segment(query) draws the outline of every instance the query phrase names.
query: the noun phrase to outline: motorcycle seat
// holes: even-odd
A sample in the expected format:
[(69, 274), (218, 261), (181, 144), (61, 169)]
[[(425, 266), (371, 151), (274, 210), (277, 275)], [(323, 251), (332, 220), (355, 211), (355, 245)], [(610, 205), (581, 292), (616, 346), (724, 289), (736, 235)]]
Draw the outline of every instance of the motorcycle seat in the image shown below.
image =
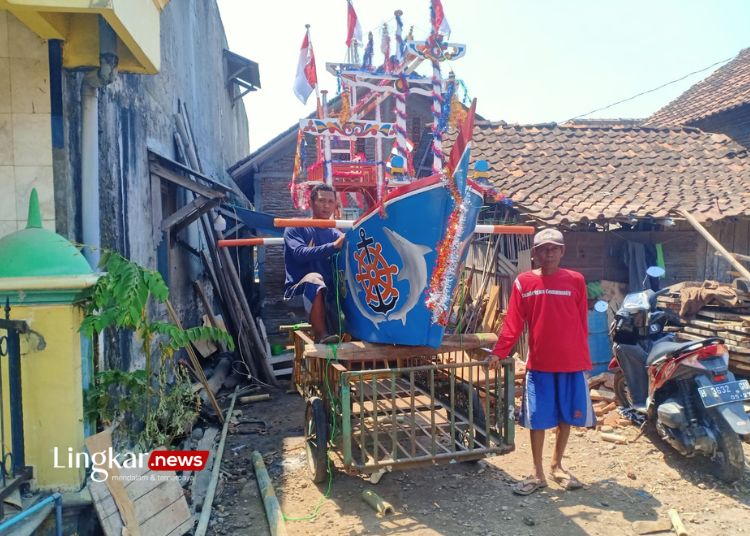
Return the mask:
[(664, 342), (657, 342), (652, 348), (647, 358), (646, 363), (647, 367), (651, 365), (660, 358), (668, 354), (681, 351), (686, 348), (696, 345), (697, 341), (679, 342), (672, 342), (666, 341)]

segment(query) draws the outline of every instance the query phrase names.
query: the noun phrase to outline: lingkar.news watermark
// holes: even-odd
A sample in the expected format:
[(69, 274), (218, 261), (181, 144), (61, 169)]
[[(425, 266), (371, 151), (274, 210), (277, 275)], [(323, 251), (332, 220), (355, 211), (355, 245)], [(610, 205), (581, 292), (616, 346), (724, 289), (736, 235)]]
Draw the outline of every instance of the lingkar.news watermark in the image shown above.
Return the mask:
[(129, 451), (115, 453), (112, 447), (104, 451), (91, 453), (85, 452), (78, 452), (69, 446), (66, 452), (61, 453), (58, 447), (53, 448), (53, 465), (54, 469), (73, 468), (84, 468), (91, 471), (91, 479), (96, 482), (104, 482), (111, 477), (120, 480), (157, 480), (174, 478), (173, 475), (161, 475), (150, 473), (138, 475), (119, 474), (119, 469), (142, 469), (147, 468), (152, 471), (199, 471), (204, 468), (210, 451), (204, 450), (182, 451), (156, 450), (145, 453), (137, 453)]

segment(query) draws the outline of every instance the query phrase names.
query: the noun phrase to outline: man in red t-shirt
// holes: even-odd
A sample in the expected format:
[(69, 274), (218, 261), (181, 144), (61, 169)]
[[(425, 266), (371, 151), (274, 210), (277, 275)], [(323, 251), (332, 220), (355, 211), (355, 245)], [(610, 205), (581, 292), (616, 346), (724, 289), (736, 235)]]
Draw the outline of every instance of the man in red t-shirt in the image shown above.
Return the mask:
[(508, 356), (527, 324), (529, 332), (529, 351), (526, 366), (527, 371), (522, 399), (520, 424), (529, 429), (535, 474), (518, 483), (513, 490), (516, 494), (527, 495), (547, 485), (542, 459), (546, 429), (557, 428), (557, 437), (551, 465), (550, 478), (568, 490), (582, 487), (581, 482), (561, 465), (572, 425), (582, 427), (594, 426), (595, 418), (584, 371), (592, 370), (587, 343), (587, 296), (584, 278), (580, 273), (558, 267), (565, 251), (563, 235), (557, 229), (544, 229), (534, 236), (532, 253), (537, 269), (519, 274), (513, 285), (507, 315), (490, 359), (490, 367), (496, 368), (500, 359)]

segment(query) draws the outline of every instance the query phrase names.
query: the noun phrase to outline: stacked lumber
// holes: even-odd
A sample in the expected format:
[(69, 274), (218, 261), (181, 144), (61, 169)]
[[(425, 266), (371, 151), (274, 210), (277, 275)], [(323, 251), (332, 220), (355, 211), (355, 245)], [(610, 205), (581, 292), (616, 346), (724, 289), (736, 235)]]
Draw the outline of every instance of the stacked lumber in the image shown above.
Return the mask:
[[(687, 341), (698, 340), (708, 337), (718, 337), (723, 338), (729, 351), (730, 369), (736, 373), (745, 374), (750, 374), (750, 293), (736, 288), (734, 290), (740, 300), (739, 304), (735, 306), (720, 306), (709, 304), (702, 307), (695, 316), (687, 318), (681, 318), (681, 325), (675, 329), (677, 340)], [(703, 284), (699, 282), (685, 282), (670, 288), (669, 293), (657, 299), (657, 305), (661, 308), (667, 308), (678, 313), (682, 304), (679, 290), (687, 286), (694, 286), (699, 287)]]
[(504, 314), (502, 310), (502, 298), (501, 285), (497, 284), (492, 285), (488, 288), (482, 286), (478, 295), (474, 298), (468, 289), (471, 285), (471, 275), (466, 281), (456, 287), (452, 316), (455, 321), (451, 327), (455, 332), (466, 333), (497, 333), (501, 327)]
[[(269, 362), (268, 341), (262, 326), (253, 315), (242, 285), (235, 261), (226, 249), (217, 247), (218, 241), (224, 239), (224, 234), (212, 224), (220, 213), (226, 214), (220, 204), (232, 196), (247, 206), (249, 202), (238, 189), (223, 184), (204, 174), (198, 154), (198, 149), (184, 103), (179, 102), (179, 111), (175, 116), (176, 129), (174, 135), (179, 162), (149, 150), (149, 171), (156, 180), (165, 180), (185, 189), (193, 200), (163, 220), (162, 229), (170, 243), (181, 245), (202, 261), (209, 288), (204, 288), (200, 281), (193, 282), (196, 294), (202, 303), (211, 325), (217, 325), (210, 301), (211, 293), (216, 300), (227, 329), (236, 342), (237, 351), (247, 370), (248, 375), (276, 385), (277, 381)], [(178, 236), (178, 232), (186, 229), (192, 222), (198, 222), (205, 248), (198, 252)]]

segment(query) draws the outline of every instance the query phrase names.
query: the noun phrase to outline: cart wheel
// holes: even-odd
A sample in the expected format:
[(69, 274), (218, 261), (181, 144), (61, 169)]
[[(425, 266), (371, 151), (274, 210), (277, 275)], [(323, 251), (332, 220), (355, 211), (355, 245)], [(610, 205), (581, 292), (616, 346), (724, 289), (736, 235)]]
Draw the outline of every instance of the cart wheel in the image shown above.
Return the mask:
[(323, 401), (317, 397), (313, 397), (308, 400), (305, 415), (305, 431), (306, 451), (308, 466), (312, 480), (316, 483), (320, 483), (326, 480), (328, 473), (328, 458), (327, 454), (328, 428), (327, 417)]
[[(467, 450), (477, 448), (488, 447), (486, 436), (484, 432), (486, 422), (484, 409), (481, 403), (481, 399), (476, 389), (472, 389), (472, 398), (474, 425), (475, 426), (473, 439), (470, 435), (469, 429), (463, 430), (455, 429), (455, 440)], [(468, 386), (462, 385), (459, 389), (466, 401), (466, 405), (464, 413), (468, 416), (468, 398), (469, 390)], [(467, 463), (476, 463), (480, 460), (468, 460)]]

